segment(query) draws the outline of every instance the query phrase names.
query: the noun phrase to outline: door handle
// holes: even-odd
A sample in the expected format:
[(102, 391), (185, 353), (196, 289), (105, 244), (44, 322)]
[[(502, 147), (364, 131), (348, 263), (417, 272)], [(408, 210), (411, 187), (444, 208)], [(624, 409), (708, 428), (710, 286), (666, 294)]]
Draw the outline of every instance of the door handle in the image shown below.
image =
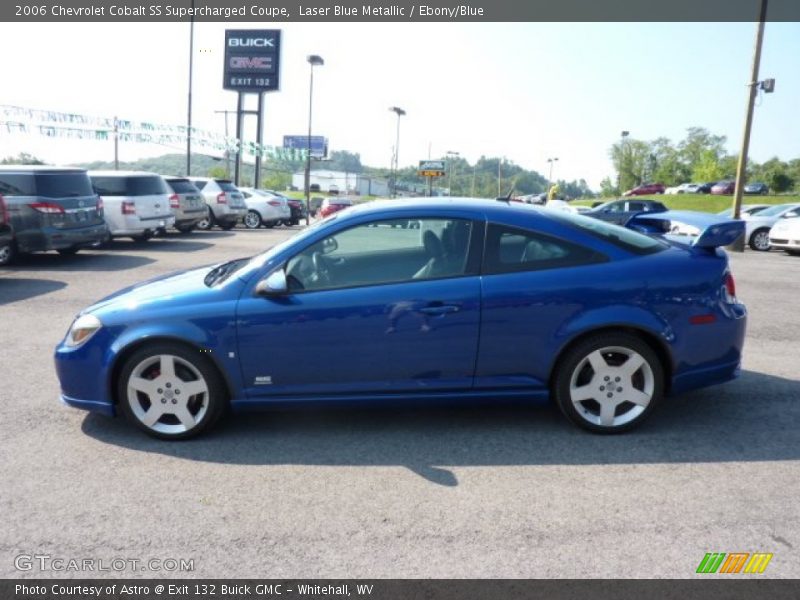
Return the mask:
[(421, 308), (419, 311), (427, 315), (432, 315), (436, 316), (458, 312), (461, 308), (457, 305), (447, 305), (439, 304), (437, 305), (429, 306)]

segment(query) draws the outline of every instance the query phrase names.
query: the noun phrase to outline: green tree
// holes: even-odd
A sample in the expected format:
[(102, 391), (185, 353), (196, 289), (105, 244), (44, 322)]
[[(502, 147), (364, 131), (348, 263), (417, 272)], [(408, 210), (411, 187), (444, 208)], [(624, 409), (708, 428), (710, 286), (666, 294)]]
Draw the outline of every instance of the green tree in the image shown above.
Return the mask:
[(600, 195), (605, 198), (618, 196), (620, 193), (616, 186), (609, 177), (605, 177), (600, 183)]
[(626, 139), (613, 145), (610, 152), (612, 162), (618, 174), (619, 188), (625, 190), (632, 188), (644, 182), (652, 168), (652, 162), (650, 144), (642, 140)]
[(698, 158), (692, 171), (692, 180), (698, 182), (710, 182), (720, 180), (726, 178), (726, 171), (715, 151), (711, 150), (707, 150)]
[(710, 152), (716, 159), (720, 159), (725, 153), (725, 149), (726, 137), (712, 134), (707, 129), (699, 127), (692, 127), (687, 130), (687, 135), (685, 139), (678, 144), (677, 150), (682, 161), (692, 173), (701, 161), (707, 164)]
[(47, 163), (29, 153), (21, 152), (16, 156), (10, 156), (6, 157), (0, 161), (0, 164), (5, 165), (43, 165)]

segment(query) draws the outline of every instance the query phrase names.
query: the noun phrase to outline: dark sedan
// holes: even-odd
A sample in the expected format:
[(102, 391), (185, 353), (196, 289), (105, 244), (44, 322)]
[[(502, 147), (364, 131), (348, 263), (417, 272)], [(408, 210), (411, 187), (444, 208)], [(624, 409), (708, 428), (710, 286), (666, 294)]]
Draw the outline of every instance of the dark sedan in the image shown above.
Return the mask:
[(769, 192), (769, 187), (765, 183), (759, 182), (755, 182), (745, 185), (744, 190), (743, 190), (745, 194), (754, 195), (767, 195)]
[(711, 187), (710, 193), (714, 195), (732, 195), (735, 190), (735, 181), (731, 180), (725, 180), (719, 182), (715, 184)]
[(643, 212), (662, 212), (667, 211), (667, 207), (661, 202), (652, 200), (618, 200), (607, 202), (602, 204), (582, 213), (586, 216), (590, 216), (605, 221), (623, 225), (634, 215)]

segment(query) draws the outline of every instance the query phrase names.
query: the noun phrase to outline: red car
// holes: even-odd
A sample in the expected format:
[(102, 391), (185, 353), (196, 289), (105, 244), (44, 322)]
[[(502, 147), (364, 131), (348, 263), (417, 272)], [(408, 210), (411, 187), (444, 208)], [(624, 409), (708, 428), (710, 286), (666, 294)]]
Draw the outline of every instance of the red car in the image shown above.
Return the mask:
[(725, 180), (717, 183), (712, 186), (709, 192), (714, 195), (730, 195), (734, 194), (735, 190), (735, 181), (731, 180)]
[(643, 184), (625, 192), (622, 196), (635, 196), (644, 195), (663, 194), (665, 191), (665, 185), (660, 183), (653, 183), (649, 184)]
[(338, 197), (330, 197), (324, 199), (319, 211), (320, 216), (324, 218), (334, 213), (352, 206), (352, 200), (348, 198)]

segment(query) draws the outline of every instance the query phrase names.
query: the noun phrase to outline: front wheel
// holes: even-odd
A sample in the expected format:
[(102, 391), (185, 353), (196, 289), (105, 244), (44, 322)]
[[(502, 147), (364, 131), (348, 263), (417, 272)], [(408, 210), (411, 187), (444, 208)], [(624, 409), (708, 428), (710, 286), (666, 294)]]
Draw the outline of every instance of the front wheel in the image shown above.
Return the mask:
[(223, 223), (218, 223), (219, 227), (223, 230), (225, 231), (229, 231), (230, 230), (236, 226), (236, 222), (225, 222)]
[(763, 228), (755, 231), (751, 236), (749, 242), (750, 248), (757, 251), (769, 251), (770, 247), (769, 238), (769, 229)]
[(649, 345), (636, 336), (624, 332), (589, 337), (575, 346), (559, 361), (554, 382), (554, 396), (559, 407), (571, 422), (587, 430), (599, 433), (619, 433), (635, 427), (647, 417), (663, 395), (663, 367), (658, 357)]
[(69, 256), (77, 254), (80, 249), (78, 246), (71, 246), (69, 247), (57, 249), (58, 253), (63, 256)]
[(221, 377), (209, 359), (201, 355), (199, 350), (172, 343), (158, 343), (137, 350), (126, 362), (120, 375), (118, 386), (118, 402), (123, 413), (136, 425), (150, 435), (162, 439), (175, 440), (193, 437), (212, 427), (223, 414), (226, 403), (226, 393)]
[(205, 231), (210, 230), (213, 226), (214, 222), (214, 218), (213, 213), (210, 207), (207, 207), (207, 213), (206, 217), (197, 223), (196, 228)]
[(253, 210), (249, 210), (244, 219), (244, 224), (246, 228), (251, 229), (257, 229), (261, 227), (262, 223), (262, 217), (257, 211)]
[(12, 263), (15, 257), (16, 253), (15, 244), (13, 240), (12, 240), (7, 243), (0, 246), (0, 266), (4, 266)]

